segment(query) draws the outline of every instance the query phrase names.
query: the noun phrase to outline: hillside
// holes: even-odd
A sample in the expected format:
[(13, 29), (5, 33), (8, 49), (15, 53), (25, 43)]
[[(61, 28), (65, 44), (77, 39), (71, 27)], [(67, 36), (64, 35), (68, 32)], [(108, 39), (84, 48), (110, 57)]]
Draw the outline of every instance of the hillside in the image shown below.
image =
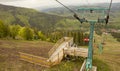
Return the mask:
[(32, 27), (37, 28), (40, 30), (53, 29), (54, 25), (59, 21), (64, 18), (62, 17), (61, 17), (54, 15), (50, 15), (45, 13), (39, 12), (33, 9), (23, 8), (18, 7), (8, 6), (0, 4), (0, 21), (1, 19), (4, 23), (9, 24), (18, 24), (22, 26), (28, 26)]
[[(73, 14), (69, 12), (69, 11), (62, 7), (58, 8), (54, 8), (45, 10), (41, 12), (37, 11), (37, 10), (25, 8), (17, 7), (2, 5), (0, 3), (0, 21), (1, 19), (4, 23), (9, 24), (18, 24), (22, 26), (29, 26), (33, 28), (36, 28), (43, 31), (49, 30), (60, 29), (79, 29), (80, 27), (80, 23), (72, 17)], [(114, 4), (112, 10), (113, 11), (117, 13), (111, 13), (112, 19), (112, 25), (110, 25), (111, 28), (115, 27), (114, 28), (120, 29), (119, 24), (116, 23), (119, 23), (120, 21), (119, 22), (120, 14), (118, 10), (120, 10), (118, 5), (120, 4), (118, 3), (116, 4)], [(78, 6), (70, 6), (71, 9), (75, 10), (80, 7)], [(102, 5), (105, 6), (109, 4), (107, 4)], [(113, 24), (114, 22), (115, 24)], [(113, 10), (114, 9), (116, 10)]]
[[(41, 70), (46, 71), (78, 71), (80, 69), (81, 65), (83, 62), (84, 58), (74, 57), (70, 57), (72, 58), (68, 60), (64, 60), (59, 64), (51, 68), (44, 68), (40, 66), (26, 62), (22, 61), (20, 61), (18, 52), (24, 52), (40, 56), (46, 57), (47, 50), (48, 52), (49, 50), (54, 44), (49, 42), (39, 41), (31, 41), (11, 40), (7, 41), (9, 40), (1, 40), (0, 38), (0, 71), (43, 71)], [(94, 51), (93, 64), (94, 65), (98, 67), (97, 69), (99, 69), (96, 71), (118, 71), (120, 69), (119, 65), (120, 67), (120, 57), (119, 59), (120, 54), (120, 50), (119, 46), (120, 48), (119, 42), (118, 42), (109, 34), (105, 37), (107, 37), (107, 39), (105, 43), (107, 43), (102, 47), (104, 47), (103, 52), (102, 54), (99, 54), (99, 51), (97, 47), (94, 47)], [(96, 34), (96, 38), (102, 39), (102, 37), (97, 35)], [(100, 40), (95, 40), (97, 41), (99, 41), (94, 44), (96, 45), (98, 44)]]
[[(108, 26), (109, 28), (114, 29), (120, 29), (120, 25), (119, 22), (120, 24), (119, 18), (120, 20), (120, 3), (113, 3), (112, 6), (110, 14), (110, 24)], [(66, 16), (64, 17), (69, 16), (70, 17), (74, 14), (70, 12), (70, 11), (63, 7), (57, 7), (59, 8), (54, 8), (42, 10), (42, 11), (47, 13), (50, 14), (62, 16)], [(77, 13), (79, 14), (80, 17), (81, 15), (81, 13), (76, 10), (79, 9), (81, 7), (87, 7), (85, 6), (75, 5), (77, 6), (68, 6), (69, 8), (73, 10)], [(94, 4), (93, 6), (95, 7), (108, 8), (109, 4), (107, 3), (100, 3), (98, 4)]]

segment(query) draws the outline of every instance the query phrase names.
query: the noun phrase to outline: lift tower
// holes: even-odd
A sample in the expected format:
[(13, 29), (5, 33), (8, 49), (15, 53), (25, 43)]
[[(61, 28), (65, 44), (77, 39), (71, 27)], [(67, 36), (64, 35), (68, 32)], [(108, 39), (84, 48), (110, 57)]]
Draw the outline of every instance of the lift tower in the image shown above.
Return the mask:
[(72, 10), (57, 0), (56, 1), (67, 9), (74, 14), (74, 17), (83, 24), (85, 22), (89, 23), (90, 25), (90, 31), (89, 42), (88, 51), (88, 55), (86, 63), (86, 71), (92, 71), (92, 67), (93, 55), (93, 41), (94, 29), (94, 25), (99, 23), (104, 24), (102, 23), (108, 24), (110, 11), (111, 9), (112, 1), (114, 0), (110, 0), (110, 4), (108, 8), (96, 7), (91, 7), (89, 6), (81, 8), (78, 9), (79, 12), (83, 12), (81, 13), (80, 14), (81, 17), (77, 17), (79, 16), (75, 13), (76, 12)]
[[(103, 24), (104, 23), (108, 24), (106, 22), (107, 21), (107, 17), (106, 14), (105, 14), (108, 9), (107, 8), (79, 8), (78, 11), (82, 12), (81, 11), (84, 11), (83, 13), (87, 14), (88, 15), (88, 13), (85, 12), (89, 12), (89, 16), (86, 16), (84, 18), (78, 20), (83, 23), (86, 22), (90, 24), (90, 36), (89, 36), (88, 57), (87, 57), (87, 61), (86, 61), (86, 69), (87, 71), (92, 71), (92, 60), (93, 60), (93, 35), (94, 35), (94, 26), (95, 24), (102, 23)], [(97, 15), (99, 15), (100, 13), (102, 13), (100, 18), (100, 16), (96, 17)], [(92, 18), (95, 15), (95, 18), (94, 19)], [(99, 13), (96, 13), (96, 12), (99, 12)], [(90, 15), (90, 13), (93, 15)], [(89, 17), (88, 19), (87, 17)], [(74, 16), (77, 17), (77, 16)], [(95, 13), (95, 14), (94, 13)], [(96, 14), (96, 15), (95, 14)]]

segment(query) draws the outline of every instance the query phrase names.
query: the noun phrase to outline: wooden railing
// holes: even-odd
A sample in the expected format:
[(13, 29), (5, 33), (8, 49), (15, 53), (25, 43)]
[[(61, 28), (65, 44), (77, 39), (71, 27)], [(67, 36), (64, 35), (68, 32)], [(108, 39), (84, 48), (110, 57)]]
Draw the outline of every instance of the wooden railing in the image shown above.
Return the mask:
[(19, 53), (20, 59), (24, 61), (25, 61), (36, 64), (42, 66), (47, 67), (51, 67), (52, 63), (47, 61), (49, 59), (38, 56), (33, 55), (20, 52)]
[(69, 55), (76, 56), (87, 57), (88, 55), (88, 49), (86, 48), (78, 48), (72, 47), (64, 50), (64, 54)]
[(60, 45), (64, 42), (68, 42), (74, 39), (70, 37), (64, 37), (62, 38), (56, 42), (56, 43), (53, 47), (53, 49), (52, 47), (48, 53), (49, 57), (53, 54)]
[(58, 40), (54, 46), (53, 45), (53, 49), (52, 47), (48, 53), (49, 56), (51, 56), (56, 50), (60, 45), (60, 44), (64, 42), (64, 38), (63, 38), (59, 40)]
[(63, 58), (64, 56), (64, 50), (62, 50), (64, 49), (60, 50), (52, 55), (48, 60), (51, 62), (52, 62), (53, 65), (59, 64)]

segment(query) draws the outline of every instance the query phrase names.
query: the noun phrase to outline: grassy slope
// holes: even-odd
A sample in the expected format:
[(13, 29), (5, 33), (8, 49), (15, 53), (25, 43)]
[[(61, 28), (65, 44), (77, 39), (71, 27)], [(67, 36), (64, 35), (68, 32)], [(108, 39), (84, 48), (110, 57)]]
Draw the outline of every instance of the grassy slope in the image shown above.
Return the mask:
[[(50, 49), (53, 44), (51, 43), (39, 41), (18, 41), (8, 40), (10, 41), (4, 40), (0, 40), (0, 71), (6, 71), (4, 70), (11, 71), (25, 71), (23, 70), (30, 71), (39, 71), (43, 70), (48, 71), (77, 71), (79, 70), (84, 59), (82, 58), (72, 58), (72, 60), (68, 61), (65, 60), (58, 65), (54, 66), (55, 67), (49, 68), (48, 69), (32, 64), (22, 61), (19, 61), (18, 53), (16, 52), (21, 51), (28, 52), (26, 53), (32, 52), (32, 54), (37, 54), (35, 55), (40, 54), (41, 56), (41, 51), (43, 51), (44, 51), (42, 55), (45, 56), (47, 55), (44, 55), (44, 52), (46, 52)], [(93, 62), (93, 66), (94, 65), (98, 67), (98, 71), (118, 71), (120, 68), (119, 69), (120, 64), (120, 60), (119, 55), (120, 57), (120, 47), (119, 49), (120, 45), (119, 42), (118, 42), (109, 35), (107, 37), (106, 45), (104, 45), (104, 47), (103, 54), (100, 55), (98, 51), (98, 48), (94, 48), (95, 50)], [(43, 46), (44, 47), (46, 47), (49, 49), (44, 48), (46, 50), (43, 50)], [(101, 37), (97, 36), (95, 37), (101, 39)], [(41, 50), (38, 50), (39, 49)]]
[[(108, 65), (103, 65), (97, 67), (100, 67), (100, 70), (98, 71), (103, 71), (102, 69), (105, 69), (104, 71), (117, 71), (120, 70), (120, 66), (119, 68), (120, 64), (120, 43), (116, 41), (117, 40), (112, 37), (110, 37), (112, 36), (108, 34), (107, 37), (107, 39), (105, 43), (107, 43), (102, 47), (104, 47), (102, 55), (101, 53), (100, 55), (97, 48), (95, 48), (94, 58), (97, 59), (98, 59), (107, 64)], [(103, 66), (109, 66), (109, 68), (108, 69), (111, 69), (109, 70), (107, 70), (107, 69), (108, 68)], [(103, 38), (97, 37), (97, 39), (101, 39)], [(99, 63), (94, 63), (97, 64), (99, 65)], [(100, 42), (99, 40), (98, 42)]]
[(38, 71), (42, 70), (42, 68), (38, 66), (22, 61), (19, 60), (18, 53), (20, 51), (36, 55), (38, 55), (46, 57), (47, 55), (47, 53), (49, 50), (53, 45), (53, 43), (46, 42), (40, 41), (25, 41), (13, 40), (15, 41), (11, 40), (0, 40), (0, 71)]

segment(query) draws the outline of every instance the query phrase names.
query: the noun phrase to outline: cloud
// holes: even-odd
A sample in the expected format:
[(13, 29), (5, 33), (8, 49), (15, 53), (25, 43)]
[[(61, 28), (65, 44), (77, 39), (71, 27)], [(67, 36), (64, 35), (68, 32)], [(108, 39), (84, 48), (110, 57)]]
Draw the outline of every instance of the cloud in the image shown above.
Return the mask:
[(14, 0), (15, 1), (12, 0), (8, 2), (7, 1), (5, 2), (1, 2), (1, 0), (0, 1), (0, 3), (8, 5), (18, 6), (23, 7), (33, 8), (38, 7), (50, 7), (60, 5), (54, 1), (56, 0), (16, 0), (18, 1)]
[[(55, 0), (0, 0), (0, 3), (8, 5), (18, 6), (22, 7), (33, 8), (39, 7), (41, 8), (45, 8), (48, 7), (46, 8), (51, 7), (57, 7), (62, 5), (58, 4)], [(80, 4), (78, 5), (84, 4), (88, 4), (87, 1), (91, 4), (92, 3), (97, 3), (106, 2), (110, 2), (110, 0), (58, 0), (61, 2), (66, 5), (76, 5)], [(120, 0), (115, 0), (112, 2), (120, 2)]]
[(20, 0), (0, 0), (0, 2), (9, 2), (18, 1)]

